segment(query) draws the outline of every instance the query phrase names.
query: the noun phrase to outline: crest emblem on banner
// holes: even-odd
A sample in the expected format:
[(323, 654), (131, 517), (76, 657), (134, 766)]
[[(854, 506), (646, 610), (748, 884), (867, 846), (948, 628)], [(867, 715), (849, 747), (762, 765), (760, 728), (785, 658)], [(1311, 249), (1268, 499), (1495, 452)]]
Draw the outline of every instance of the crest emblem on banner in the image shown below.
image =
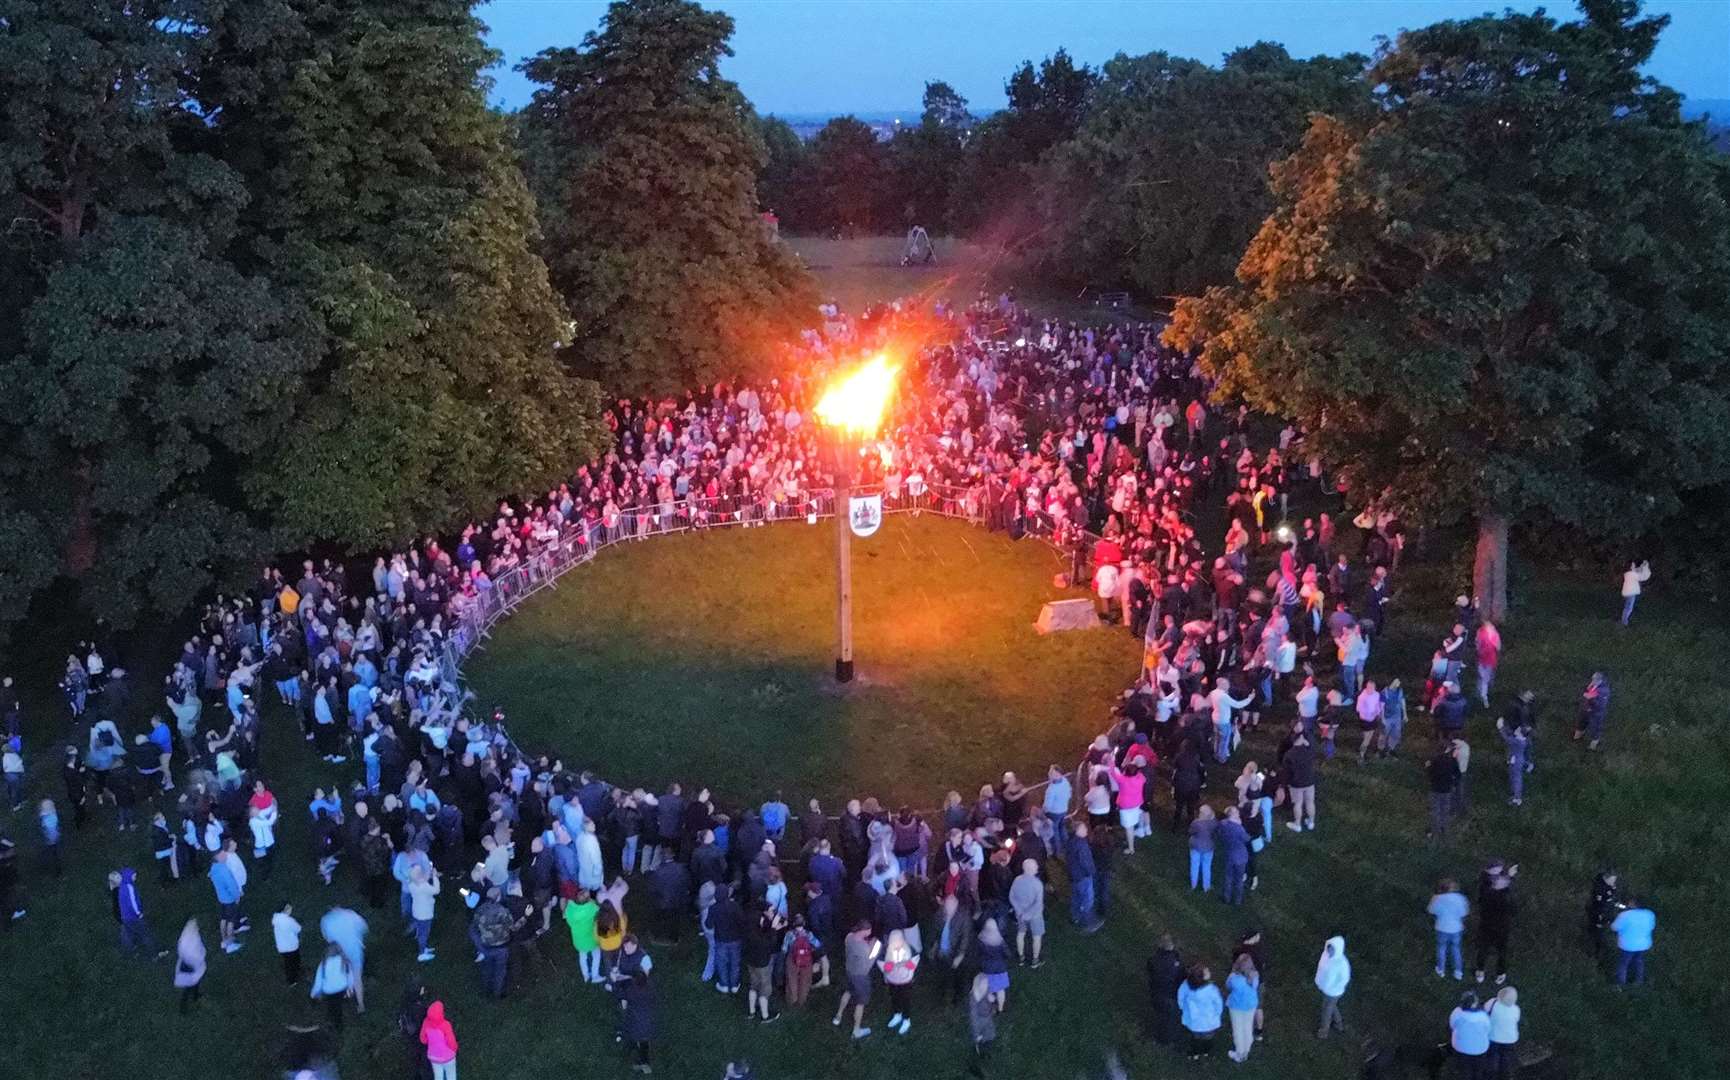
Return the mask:
[(882, 524), (882, 497), (880, 493), (867, 496), (850, 496), (849, 516), (850, 526), (853, 533), (862, 538), (872, 536)]

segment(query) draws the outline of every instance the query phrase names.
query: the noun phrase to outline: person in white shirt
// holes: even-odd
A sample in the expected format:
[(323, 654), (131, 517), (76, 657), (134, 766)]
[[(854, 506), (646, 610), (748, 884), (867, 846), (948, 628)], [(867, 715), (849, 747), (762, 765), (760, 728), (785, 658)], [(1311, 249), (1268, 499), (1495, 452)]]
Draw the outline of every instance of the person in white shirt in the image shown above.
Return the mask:
[(1488, 1007), (1491, 1067), (1495, 1076), (1512, 1077), (1518, 1065), (1519, 1024), (1521, 1015), (1517, 992), (1513, 986), (1504, 986)]
[(1119, 567), (1113, 563), (1102, 563), (1095, 571), (1094, 580), (1096, 604), (1100, 617), (1109, 621), (1113, 618), (1115, 605), (1119, 588)]
[(253, 841), (254, 857), (258, 859), (265, 878), (269, 877), (273, 867), (275, 842), (274, 829), (278, 812), (275, 802), (264, 808), (250, 806), (248, 822)]
[(286, 984), (292, 986), (297, 985), (301, 975), (300, 941), (301, 925), (292, 915), (292, 905), (285, 905), (283, 909), (272, 916), (272, 926), (276, 947), (282, 962)]
[(1623, 575), (1621, 593), (1623, 600), (1623, 607), (1620, 623), (1624, 627), (1628, 625), (1641, 592), (1643, 583), (1649, 580), (1651, 572), (1649, 561), (1643, 560), (1637, 563), (1631, 562)]

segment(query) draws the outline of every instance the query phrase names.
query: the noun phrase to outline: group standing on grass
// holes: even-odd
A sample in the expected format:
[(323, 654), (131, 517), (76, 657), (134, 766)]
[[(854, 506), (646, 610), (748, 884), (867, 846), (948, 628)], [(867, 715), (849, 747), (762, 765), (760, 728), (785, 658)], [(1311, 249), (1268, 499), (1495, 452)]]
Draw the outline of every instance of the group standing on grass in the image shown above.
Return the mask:
[[(395, 917), (427, 965), (458, 907), (483, 992), (498, 999), (542, 973), (543, 935), (562, 920), (578, 960), (576, 979), (604, 988), (633, 1069), (650, 1072), (662, 979), (647, 948), (697, 930), (707, 947), (702, 977), (764, 1024), (839, 981), (833, 1022), (859, 1041), (872, 1034), (876, 982), (890, 999), (882, 1030), (906, 1037), (916, 1020), (964, 1002), (972, 1073), (988, 1070), (1014, 971), (1044, 964), (1047, 899), (1065, 904), (1081, 933), (1098, 931), (1115, 906), (1112, 879), (1118, 858), (1183, 859), (1153, 832), (1153, 792), (1169, 784), (1172, 832), (1186, 837), (1190, 889), (1211, 894), (1217, 859), (1225, 904), (1243, 905), (1258, 888), (1280, 815), (1297, 834), (1317, 831), (1319, 783), (1334, 762), (1341, 727), (1358, 734), (1357, 767), (1398, 760), (1409, 714), (1401, 680), (1369, 677), (1390, 618), (1405, 532), (1395, 515), (1372, 507), (1353, 520), (1362, 554), (1354, 563), (1327, 512), (1305, 520), (1285, 539), (1275, 525), (1291, 494), (1332, 495), (1294, 430), (1252, 450), (1247, 410), (1214, 418), (1192, 361), (1163, 348), (1149, 327), (1097, 330), (1030, 321), (1007, 299), (946, 316), (952, 336), (917, 357), (914, 381), (869, 469), (889, 500), (917, 500), (931, 483), (963, 484), (982, 523), (1017, 535), (1035, 526), (1074, 554), (1075, 579), (1145, 644), (1144, 673), (1075, 770), (1051, 765), (1041, 791), (1007, 773), (970, 803), (952, 791), (935, 817), (854, 798), (832, 819), (814, 798), (797, 817), (778, 795), (757, 807), (720, 807), (705, 788), (624, 789), (511, 743), (500, 716), (474, 717), (442, 664), (450, 630), (495, 581), (548, 545), (590, 546), (598, 531), (720, 524), (749, 502), (796, 516), (802, 492), (825, 481), (808, 416), (811, 392), (839, 352), (894, 328), (893, 312), (841, 325), (839, 340), (810, 340), (809, 367), (767, 388), (718, 386), (680, 399), (615, 405), (616, 450), (537, 503), (501, 506), (495, 522), (379, 560), (368, 576), (307, 560), (298, 578), (271, 567), (245, 596), (217, 598), (164, 681), (159, 715), (128, 744), (130, 682), (103, 642), (80, 646), (62, 682), (74, 728), (61, 782), (76, 830), (106, 801), (124, 832), (141, 797), (152, 803), (148, 846), (161, 889), (203, 876), (222, 953), (240, 952), (249, 929), (243, 838), (257, 874), (272, 874), (282, 814), (304, 813), (313, 848), (302, 858), (323, 886), (348, 876), (375, 921)], [(1501, 633), (1462, 595), (1416, 704), (1434, 719), (1435, 753), (1405, 783), (1429, 790), (1431, 833), (1439, 841), (1468, 814), (1470, 708), (1459, 681), (1471, 661), (1478, 707), (1488, 709), (1504, 646)], [(1221, 991), (1207, 962), (1183, 962), (1167, 937), (1147, 967), (1157, 1039), (1203, 1058), (1229, 1022), (1232, 1061), (1246, 1061), (1263, 1030), (1267, 955), (1256, 932), (1234, 952)], [(339, 905), (323, 915), (309, 987), (333, 1033), (365, 1005), (366, 916)], [(298, 719), (304, 740), (348, 777), (285, 811), (271, 791), (259, 735), (266, 696)], [(1591, 946), (1615, 934), (1617, 982), (1642, 982), (1656, 922), (1607, 872), (1596, 881), (1587, 920)], [(1505, 984), (1492, 1001), (1464, 998), (1449, 1025), (1461, 1061), (1510, 1061), (1520, 1022), (1516, 994)], [(1506, 982), (1517, 864), (1488, 866), (1478, 888), (1475, 978)], [(455, 1078), (458, 1041), (443, 1005), (419, 988), (402, 1041), (417, 1074)], [(1496, 721), (1515, 807), (1536, 764), (1538, 702), (1528, 690)], [(1314, 972), (1321, 1039), (1340, 1030), (1352, 971), (1343, 935), (1326, 939)], [(1438, 975), (1462, 979), (1461, 941), (1473, 907), (1450, 881), (1432, 899)], [(156, 952), (135, 870), (124, 866), (108, 877), (123, 951)], [(1230, 763), (1265, 719), (1288, 716), (1268, 769), (1249, 761), (1218, 800), (1208, 798), (1208, 769)], [(209, 968), (200, 920), (182, 929), (172, 973), (182, 1013), (198, 1005)], [(15, 813), (28, 785), (18, 707), (7, 679), (0, 703), (8, 728), (3, 772)], [(1597, 750), (1605, 736), (1611, 687), (1601, 671), (1588, 682), (1575, 735)], [(301, 983), (301, 926), (290, 904), (270, 917), (285, 981)], [(61, 874), (63, 829), (55, 801), (39, 801), (42, 872)], [(1222, 552), (1209, 559), (1188, 515), (1221, 503), (1230, 519)], [(0, 906), (23, 918), (14, 840), (0, 838)], [(1624, 624), (1650, 571), (1641, 563), (1624, 576)], [(1022, 325), (1025, 345), (997, 350), (989, 327)], [(1029, 404), (1059, 420), (1041, 432), (1023, 426)]]

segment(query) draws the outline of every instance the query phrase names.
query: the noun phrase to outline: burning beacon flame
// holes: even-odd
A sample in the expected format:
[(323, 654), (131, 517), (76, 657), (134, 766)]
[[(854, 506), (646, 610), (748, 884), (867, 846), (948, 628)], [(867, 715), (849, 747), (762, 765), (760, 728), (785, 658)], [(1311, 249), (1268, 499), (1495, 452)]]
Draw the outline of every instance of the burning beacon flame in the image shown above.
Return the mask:
[(867, 439), (875, 437), (883, 421), (889, 400), (893, 394), (898, 369), (880, 354), (834, 383), (827, 389), (815, 408), (816, 417), (826, 425), (858, 438)]

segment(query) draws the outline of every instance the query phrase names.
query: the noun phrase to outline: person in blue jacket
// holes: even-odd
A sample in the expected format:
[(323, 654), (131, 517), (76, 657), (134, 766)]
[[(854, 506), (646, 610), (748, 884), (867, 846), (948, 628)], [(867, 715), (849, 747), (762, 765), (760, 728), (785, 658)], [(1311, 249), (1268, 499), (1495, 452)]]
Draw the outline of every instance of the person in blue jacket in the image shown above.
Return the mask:
[(108, 881), (114, 908), (114, 914), (120, 930), (120, 946), (123, 954), (129, 956), (139, 953), (161, 957), (168, 954), (159, 948), (142, 911), (141, 899), (136, 886), (136, 871), (127, 867), (108, 874)]
[(1223, 856), (1226, 871), (1222, 898), (1229, 904), (1240, 904), (1244, 902), (1246, 877), (1250, 855), (1250, 837), (1241, 822), (1241, 816), (1237, 807), (1229, 807), (1225, 813), (1225, 818), (1218, 823), (1214, 831), (1214, 845)]
[(1221, 1026), (1224, 1009), (1223, 999), (1218, 988), (1211, 983), (1211, 973), (1205, 966), (1198, 964), (1191, 967), (1188, 976), (1178, 990), (1177, 999), (1182, 1023), (1190, 1036), (1189, 1059), (1194, 1062), (1211, 1055), (1214, 1039)]

